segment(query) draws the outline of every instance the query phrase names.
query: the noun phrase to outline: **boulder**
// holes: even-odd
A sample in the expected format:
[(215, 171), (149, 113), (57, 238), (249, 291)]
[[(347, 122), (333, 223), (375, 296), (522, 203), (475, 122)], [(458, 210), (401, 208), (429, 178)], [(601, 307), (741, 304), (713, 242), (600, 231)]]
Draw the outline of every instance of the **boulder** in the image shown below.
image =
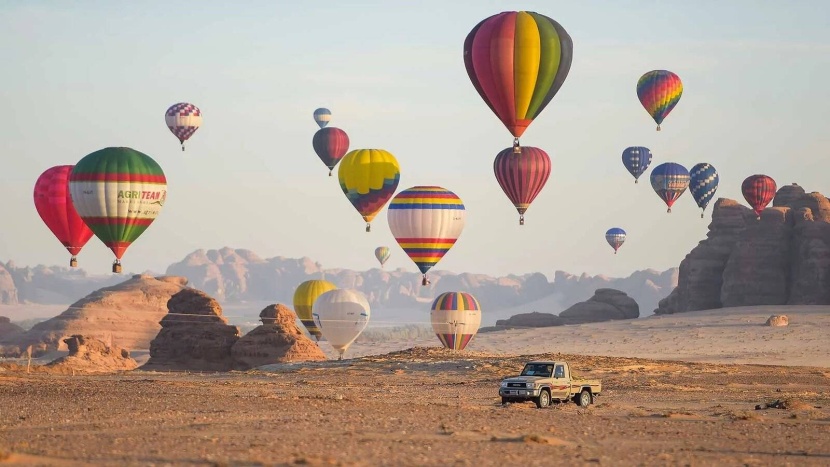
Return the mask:
[(528, 313), (524, 313), (511, 316), (509, 319), (503, 320), (497, 320), (496, 327), (513, 327), (517, 328), (532, 327), (542, 327), (559, 326), (564, 325), (564, 321), (559, 316), (549, 313), (534, 312)]
[(222, 308), (217, 301), (202, 291), (187, 288), (182, 290), (171, 297), (167, 304), (168, 312), (161, 320), (161, 329), (150, 345), (150, 358), (140, 369), (153, 370), (228, 371), (234, 367), (230, 350), (239, 338), (239, 329), (235, 326), (229, 325), (227, 319), (222, 316)]
[(63, 340), (69, 350), (69, 354), (45, 365), (49, 367), (62, 368), (83, 372), (96, 373), (133, 370), (138, 366), (136, 361), (130, 357), (129, 351), (106, 343), (98, 339), (77, 335), (76, 334)]
[(764, 324), (767, 326), (779, 327), (788, 326), (788, 317), (785, 315), (771, 315)]
[(234, 360), (236, 368), (244, 370), (268, 364), (310, 361), (321, 361), (326, 360), (326, 356), (316, 343), (307, 337), (296, 324), (297, 317), (291, 309), (281, 304), (267, 306), (260, 314), (263, 324), (248, 333), (237, 341), (231, 349), (231, 354)]
[(639, 317), (639, 307), (635, 300), (630, 297), (624, 292), (614, 289), (605, 288), (596, 290), (594, 295), (585, 302), (578, 303), (561, 312), (558, 316), (567, 324), (577, 324), (625, 319), (633, 319)]

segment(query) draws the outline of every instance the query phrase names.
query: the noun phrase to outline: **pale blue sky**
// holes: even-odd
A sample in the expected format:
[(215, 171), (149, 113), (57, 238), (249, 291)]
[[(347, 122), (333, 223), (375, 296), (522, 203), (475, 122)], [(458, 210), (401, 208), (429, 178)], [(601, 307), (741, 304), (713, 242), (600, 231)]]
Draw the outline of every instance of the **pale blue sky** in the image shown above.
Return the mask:
[[(129, 146), (153, 156), (163, 167), (169, 182), (169, 199), (157, 220), (124, 256), (125, 271), (159, 270), (197, 248), (246, 247), (263, 256), (308, 256), (328, 267), (375, 268), (374, 247), (385, 244), (393, 248), (388, 267), (418, 271), (389, 234), (385, 209), (373, 223), (373, 233), (364, 233), (363, 222), (311, 148), (314, 109), (324, 105), (332, 110), (332, 124), (348, 132), (352, 148), (382, 148), (394, 153), (403, 169), (399, 189), (431, 183), (453, 190), (467, 205), (467, 225), (459, 241), (435, 269), (494, 274), (565, 271), (626, 275), (637, 269), (674, 267), (705, 234), (707, 224), (687, 191), (669, 214), (648, 183), (648, 172), (637, 186), (620, 161), (621, 151), (630, 144), (651, 147), (657, 164), (671, 160), (687, 167), (708, 161), (721, 172), (719, 196), (742, 200), (739, 183), (748, 175), (765, 172), (782, 185), (796, 181), (808, 190), (830, 194), (828, 117), (830, 61), (829, 3), (821, 1), (678, 1), (508, 2), (467, 0), (407, 2), (218, 2), (6, 1), (0, 4), (0, 61), (2, 66), (0, 141), (6, 170), (0, 171), (3, 229), (0, 258), (23, 264), (66, 264), (69, 256), (37, 216), (31, 190), (38, 175), (49, 166), (74, 163), (87, 154), (106, 146)], [(533, 10), (556, 19), (574, 40), (574, 63), (561, 91), (521, 138), (524, 145), (541, 147), (551, 155), (554, 173), (519, 227), (515, 211), (491, 173), (493, 157), (513, 139), (472, 88), (462, 63), (463, 38), (481, 19), (504, 10)], [(637, 77), (652, 69), (671, 69), (683, 79), (684, 95), (659, 132), (635, 96)], [(205, 120), (182, 154), (177, 141), (164, 125), (164, 109), (183, 100), (200, 106)], [(109, 251), (94, 237), (80, 255), (81, 266), (94, 273), (108, 273), (112, 258)], [(629, 237), (617, 256), (605, 242), (603, 233), (613, 225), (625, 228)]]

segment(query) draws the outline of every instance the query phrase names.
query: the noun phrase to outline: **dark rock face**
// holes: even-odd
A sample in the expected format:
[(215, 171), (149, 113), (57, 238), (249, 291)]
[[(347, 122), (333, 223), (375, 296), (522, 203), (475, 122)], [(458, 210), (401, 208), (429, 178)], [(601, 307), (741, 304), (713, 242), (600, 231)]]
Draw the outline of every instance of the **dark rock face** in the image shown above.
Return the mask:
[(691, 251), (681, 263), (678, 287), (660, 303), (654, 314), (668, 314), (681, 312), (734, 306), (773, 305), (830, 304), (830, 201), (819, 193), (807, 193), (799, 185), (793, 184), (779, 188), (771, 206), (764, 210), (759, 221), (750, 209), (732, 200), (722, 198), (716, 202), (707, 238)]
[(564, 321), (558, 316), (553, 314), (547, 313), (534, 312), (515, 315), (506, 320), (497, 320), (496, 327), (501, 328), (505, 327), (507, 328), (514, 327), (518, 328), (529, 327), (547, 327), (565, 325)]
[(623, 292), (613, 289), (604, 288), (596, 290), (594, 296), (586, 301), (574, 305), (559, 314), (565, 324), (577, 324), (625, 319), (639, 318), (639, 307), (636, 301)]

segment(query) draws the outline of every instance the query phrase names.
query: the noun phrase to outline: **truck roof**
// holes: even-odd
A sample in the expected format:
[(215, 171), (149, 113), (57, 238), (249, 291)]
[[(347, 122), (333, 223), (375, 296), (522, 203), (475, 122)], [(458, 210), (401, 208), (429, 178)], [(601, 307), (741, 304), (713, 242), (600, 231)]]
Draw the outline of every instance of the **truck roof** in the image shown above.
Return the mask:
[(532, 360), (534, 361), (530, 361), (526, 362), (526, 366), (528, 364), (548, 364), (552, 365), (559, 364), (563, 364), (566, 362), (562, 361), (557, 361), (537, 360)]

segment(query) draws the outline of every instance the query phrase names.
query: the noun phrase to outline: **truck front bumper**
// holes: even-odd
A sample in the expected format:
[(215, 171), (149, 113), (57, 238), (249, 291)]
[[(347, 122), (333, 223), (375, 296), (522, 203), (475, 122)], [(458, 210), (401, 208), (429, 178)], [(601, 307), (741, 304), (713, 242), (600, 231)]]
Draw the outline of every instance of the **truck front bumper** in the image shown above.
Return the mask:
[(536, 389), (506, 388), (500, 388), (499, 393), (500, 397), (517, 398), (534, 398), (539, 396), (540, 390)]

